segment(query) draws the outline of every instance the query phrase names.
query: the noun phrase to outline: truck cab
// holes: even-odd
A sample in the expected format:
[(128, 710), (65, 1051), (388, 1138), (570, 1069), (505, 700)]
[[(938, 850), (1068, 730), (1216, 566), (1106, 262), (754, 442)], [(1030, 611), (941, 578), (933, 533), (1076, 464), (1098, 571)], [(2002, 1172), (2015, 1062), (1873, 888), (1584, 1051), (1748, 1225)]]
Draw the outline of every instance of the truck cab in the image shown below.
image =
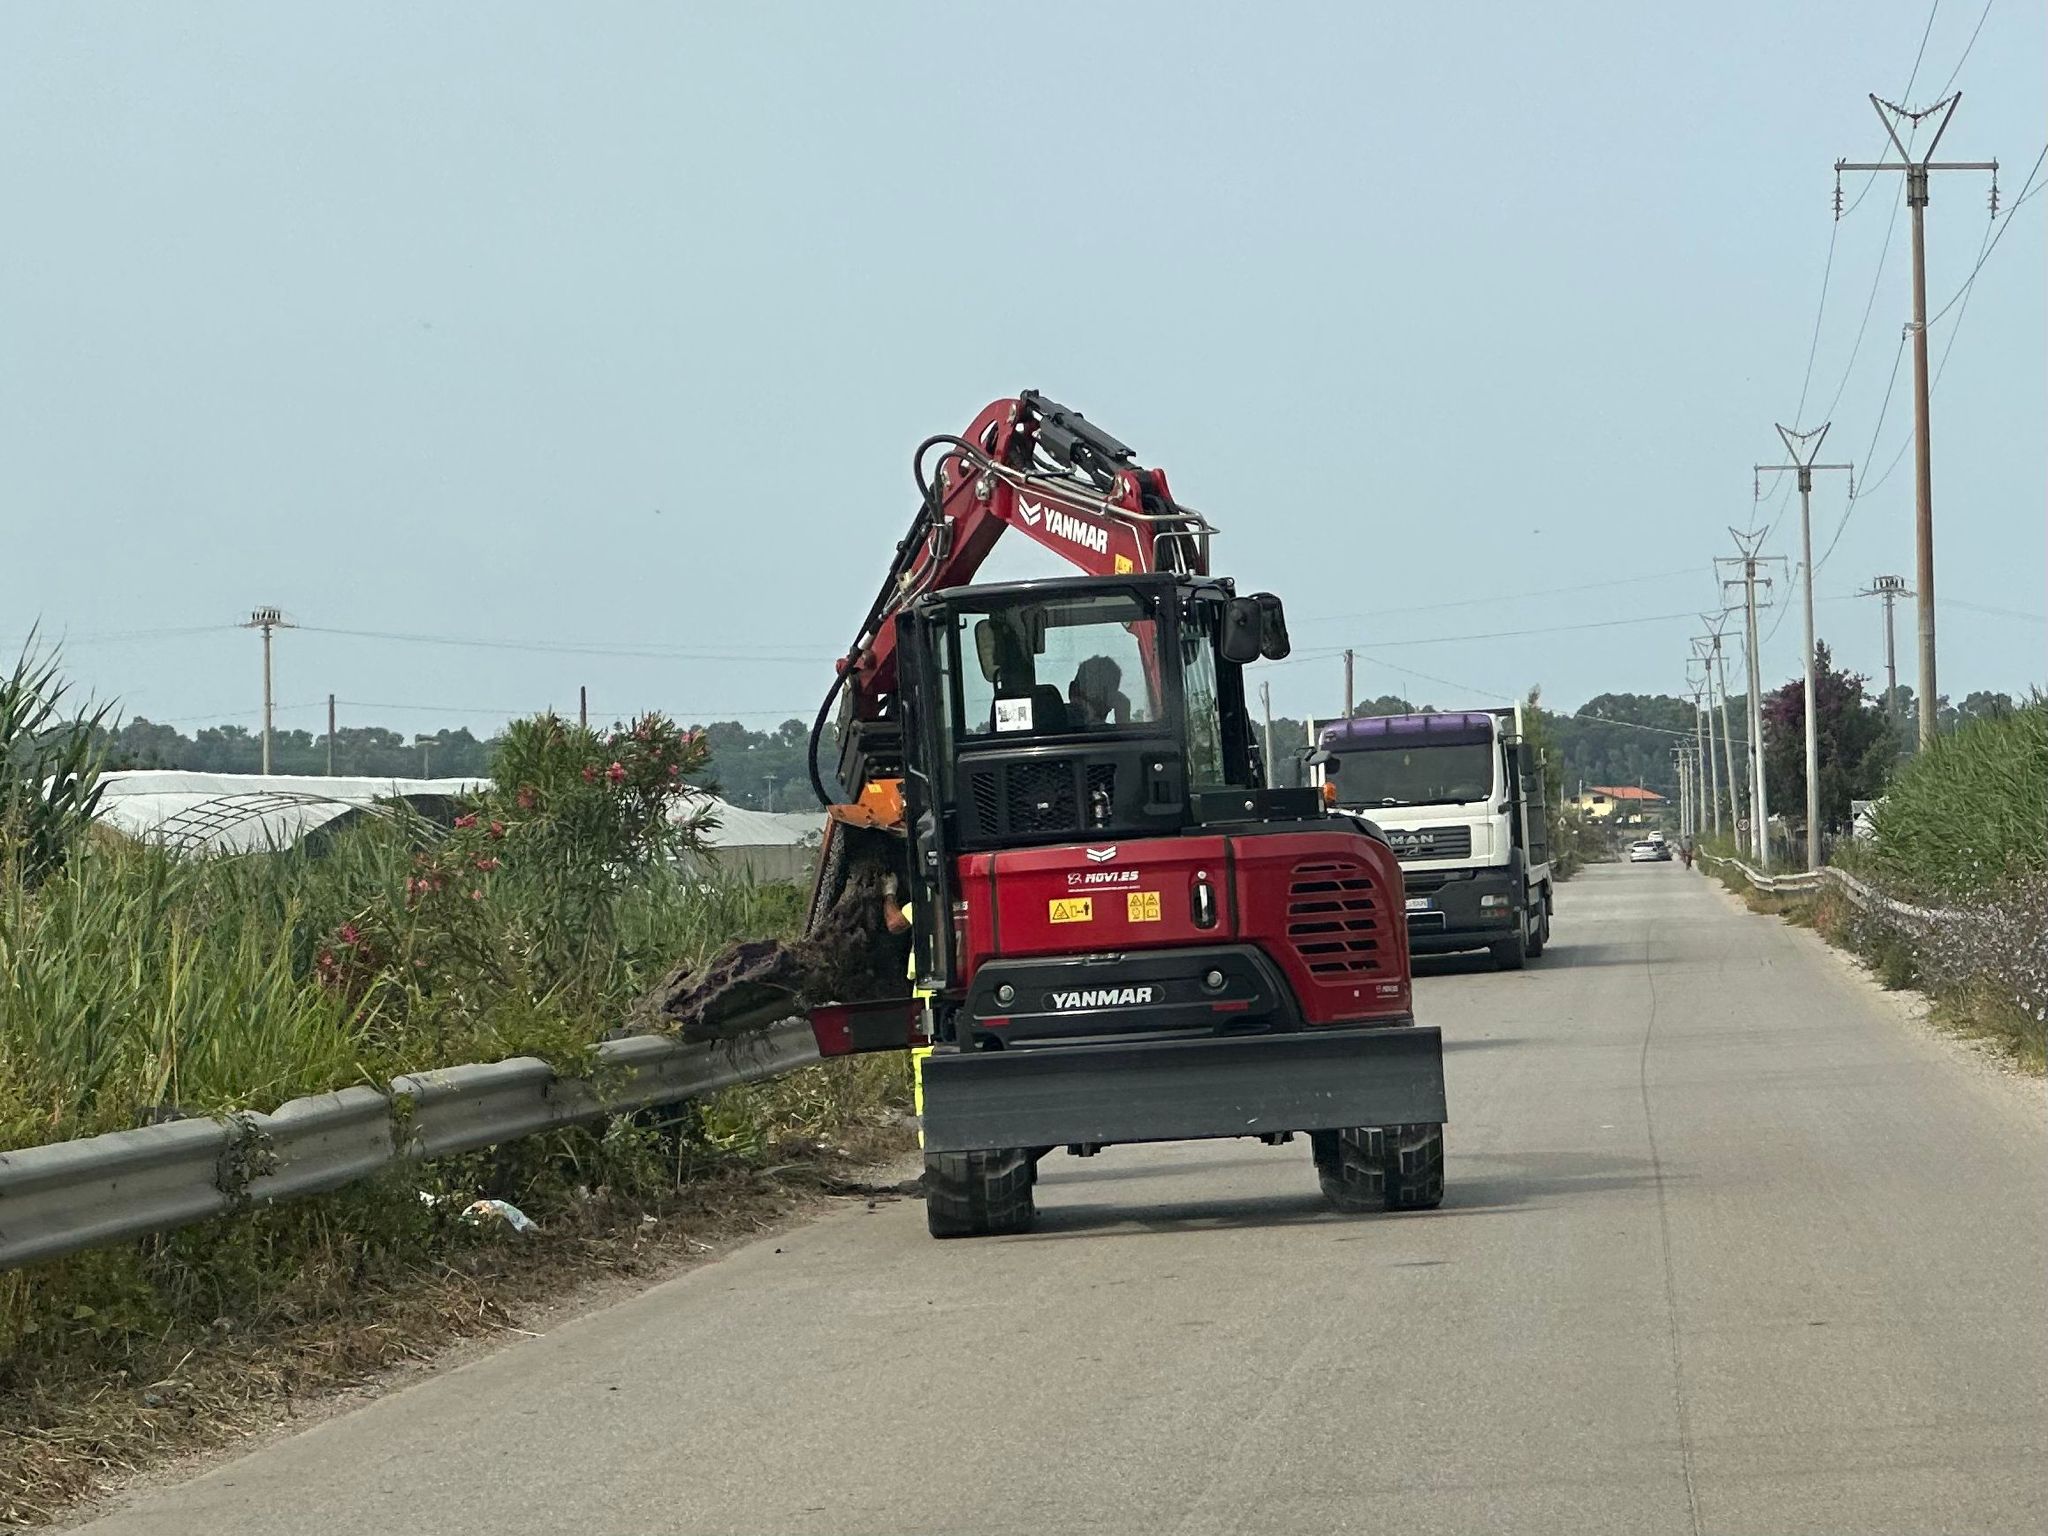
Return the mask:
[(1549, 937), (1553, 897), (1540, 762), (1520, 731), (1520, 708), (1362, 717), (1335, 722), (1323, 729), (1313, 763), (1331, 813), (1370, 820), (1392, 845), (1402, 868), (1408, 934), (1412, 953), (1441, 953), (1485, 948), (1502, 969), (1518, 969), (1543, 952)]

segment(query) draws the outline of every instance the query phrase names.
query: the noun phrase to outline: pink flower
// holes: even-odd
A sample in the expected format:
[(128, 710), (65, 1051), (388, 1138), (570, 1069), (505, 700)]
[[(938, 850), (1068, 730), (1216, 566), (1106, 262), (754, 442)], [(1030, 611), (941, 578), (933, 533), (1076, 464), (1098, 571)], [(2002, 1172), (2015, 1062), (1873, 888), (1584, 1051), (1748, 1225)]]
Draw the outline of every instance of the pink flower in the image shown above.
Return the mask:
[(338, 938), (344, 944), (352, 948), (360, 946), (361, 942), (360, 932), (352, 923), (344, 923), (338, 931)]
[(607, 778), (615, 784), (623, 781), (627, 776), (627, 772), (621, 762), (614, 761), (606, 771)]
[(582, 770), (582, 778), (585, 783), (595, 783), (596, 773), (594, 766), (586, 765)]
[(481, 901), (483, 898), (483, 894), (480, 889), (472, 889), (469, 896), (472, 901)]
[(455, 828), (460, 829), (474, 828), (477, 824), (478, 817), (472, 813), (456, 817), (454, 824)]
[(488, 835), (492, 840), (500, 840), (505, 836), (506, 830), (504, 822), (494, 820), (489, 824)]
[(671, 764), (668, 769), (668, 774), (672, 779), (680, 777), (680, 765), (676, 764)]
[(500, 860), (490, 856), (480, 856), (473, 861), (476, 868), (481, 871), (490, 872), (500, 867)]
[[(537, 795), (531, 786), (522, 786), (516, 795), (516, 802), (520, 810), (533, 810), (537, 803)], [(496, 827), (500, 824), (494, 822), (492, 826)]]

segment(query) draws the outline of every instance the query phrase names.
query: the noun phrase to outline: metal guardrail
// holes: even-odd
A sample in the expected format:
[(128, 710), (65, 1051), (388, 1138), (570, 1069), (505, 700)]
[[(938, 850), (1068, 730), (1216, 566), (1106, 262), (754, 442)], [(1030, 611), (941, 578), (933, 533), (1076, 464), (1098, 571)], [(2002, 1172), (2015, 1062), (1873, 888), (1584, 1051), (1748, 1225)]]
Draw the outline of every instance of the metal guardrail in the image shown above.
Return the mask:
[(1860, 910), (1882, 912), (1892, 917), (1922, 924), (1939, 922), (1957, 915), (1943, 909), (1923, 907), (1899, 901), (1886, 895), (1838, 868), (1828, 866), (1816, 871), (1799, 871), (1774, 876), (1761, 873), (1740, 859), (1723, 857), (1700, 852), (1695, 857), (1701, 865), (1719, 865), (1737, 870), (1749, 884), (1766, 893), (1815, 891), (1825, 884), (1833, 884)]
[(536, 1058), (454, 1067), (400, 1076), (385, 1093), (365, 1086), (291, 1100), (271, 1112), (182, 1121), (0, 1153), (0, 1271), (165, 1231), (231, 1211), (339, 1188), (392, 1165), (486, 1147), (546, 1130), (705, 1095), (737, 1084), (773, 1078), (820, 1059), (809, 1021), (792, 1019), (730, 1043), (685, 1043), (657, 1035), (607, 1042), (597, 1047), (597, 1068), (589, 1078), (564, 1078)]

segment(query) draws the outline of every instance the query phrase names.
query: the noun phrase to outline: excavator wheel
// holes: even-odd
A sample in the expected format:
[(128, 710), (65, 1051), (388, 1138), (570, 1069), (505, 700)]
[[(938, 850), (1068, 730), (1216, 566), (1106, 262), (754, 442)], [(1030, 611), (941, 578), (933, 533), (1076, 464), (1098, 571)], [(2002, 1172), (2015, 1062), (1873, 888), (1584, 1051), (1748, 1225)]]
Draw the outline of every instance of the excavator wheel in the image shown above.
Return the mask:
[(1034, 1186), (1037, 1164), (1026, 1149), (927, 1154), (923, 1181), (929, 1233), (939, 1238), (996, 1235), (1027, 1231), (1035, 1220)]
[(1399, 1211), (1432, 1209), (1443, 1197), (1443, 1145), (1441, 1124), (1409, 1124), (1386, 1127), (1362, 1127), (1312, 1133), (1312, 1151), (1323, 1192), (1334, 1208), (1349, 1213), (1377, 1210)]

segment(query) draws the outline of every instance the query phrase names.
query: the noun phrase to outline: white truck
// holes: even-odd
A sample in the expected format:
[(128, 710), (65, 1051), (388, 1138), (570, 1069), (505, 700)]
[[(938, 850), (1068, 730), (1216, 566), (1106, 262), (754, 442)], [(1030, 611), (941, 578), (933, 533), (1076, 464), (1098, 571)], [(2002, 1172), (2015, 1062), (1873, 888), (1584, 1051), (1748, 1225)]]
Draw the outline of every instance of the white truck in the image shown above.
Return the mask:
[(1548, 944), (1553, 908), (1553, 882), (1544, 809), (1542, 764), (1523, 734), (1521, 706), (1514, 708), (1365, 717), (1336, 721), (1324, 727), (1311, 762), (1330, 811), (1372, 821), (1395, 850), (1404, 872), (1406, 918), (1412, 953), (1424, 954), (1485, 948), (1501, 969), (1520, 969)]

